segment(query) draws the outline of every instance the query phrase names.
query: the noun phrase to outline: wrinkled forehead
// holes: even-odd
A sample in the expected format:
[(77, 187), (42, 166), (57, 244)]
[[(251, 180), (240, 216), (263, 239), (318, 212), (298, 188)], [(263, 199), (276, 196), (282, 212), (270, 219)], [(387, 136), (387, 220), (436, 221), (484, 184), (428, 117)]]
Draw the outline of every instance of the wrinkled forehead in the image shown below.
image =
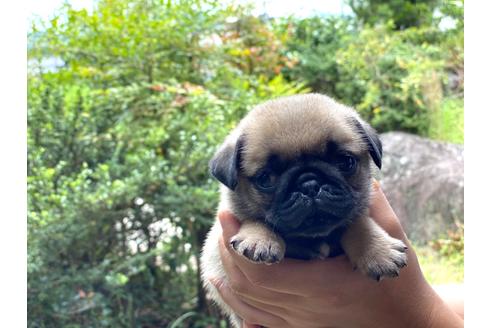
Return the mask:
[(284, 161), (294, 160), (305, 154), (320, 155), (327, 151), (327, 144), (336, 144), (337, 148), (346, 150), (356, 154), (362, 153), (365, 148), (365, 144), (353, 125), (353, 117), (348, 113), (318, 106), (309, 107), (305, 106), (292, 107), (288, 106), (283, 108), (268, 107), (253, 114), (250, 121), (243, 125), (244, 146), (241, 154), (242, 167), (247, 176), (255, 175), (259, 169), (266, 165), (269, 158), (273, 155), (278, 157)]

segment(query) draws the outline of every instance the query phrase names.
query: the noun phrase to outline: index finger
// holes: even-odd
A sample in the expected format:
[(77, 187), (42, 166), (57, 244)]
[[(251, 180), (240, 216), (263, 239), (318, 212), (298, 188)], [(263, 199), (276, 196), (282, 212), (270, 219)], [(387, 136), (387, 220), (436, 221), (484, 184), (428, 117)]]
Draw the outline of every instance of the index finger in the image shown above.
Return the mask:
[(382, 190), (380, 185), (378, 181), (373, 180), (373, 192), (371, 196), (370, 215), (381, 227), (393, 237), (405, 240), (406, 236), (399, 220), (388, 201)]

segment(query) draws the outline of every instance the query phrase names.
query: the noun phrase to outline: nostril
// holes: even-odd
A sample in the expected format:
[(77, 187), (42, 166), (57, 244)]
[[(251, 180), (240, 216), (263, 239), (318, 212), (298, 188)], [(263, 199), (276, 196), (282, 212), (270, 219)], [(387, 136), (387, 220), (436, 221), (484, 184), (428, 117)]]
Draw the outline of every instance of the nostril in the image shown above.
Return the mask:
[(327, 197), (333, 200), (338, 199), (340, 199), (348, 197), (348, 193), (347, 190), (340, 185), (336, 185), (326, 184), (322, 186), (321, 187), (320, 195), (321, 193), (325, 199)]
[(318, 194), (320, 187), (319, 183), (315, 180), (309, 180), (301, 183), (300, 188), (302, 193), (309, 196), (314, 196)]

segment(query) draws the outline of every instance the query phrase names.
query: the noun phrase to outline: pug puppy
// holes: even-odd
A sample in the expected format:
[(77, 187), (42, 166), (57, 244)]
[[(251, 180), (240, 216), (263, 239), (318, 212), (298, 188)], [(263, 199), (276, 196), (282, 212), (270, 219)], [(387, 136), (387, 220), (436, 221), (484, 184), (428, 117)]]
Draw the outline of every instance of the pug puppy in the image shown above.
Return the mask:
[[(391, 237), (369, 217), (369, 204), (371, 192), (373, 165), (381, 169), (382, 145), (374, 129), (361, 119), (356, 111), (321, 94), (307, 94), (279, 98), (256, 106), (238, 125), (226, 139), (210, 162), (210, 173), (222, 183), (219, 211), (227, 210), (233, 213), (241, 222), (240, 230), (229, 242), (232, 248), (251, 262), (269, 264), (277, 263), (285, 257), (309, 260), (346, 254), (353, 267), (369, 277), (378, 281), (384, 277), (397, 277), (400, 269), (406, 265), (406, 247), (403, 242)], [(201, 276), (208, 294), (229, 317), (234, 327), (241, 327), (241, 320), (220, 297), (214, 286), (209, 283), (210, 278), (226, 279), (219, 254), (218, 243), (221, 233), (220, 224), (217, 220), (208, 235), (201, 256)]]

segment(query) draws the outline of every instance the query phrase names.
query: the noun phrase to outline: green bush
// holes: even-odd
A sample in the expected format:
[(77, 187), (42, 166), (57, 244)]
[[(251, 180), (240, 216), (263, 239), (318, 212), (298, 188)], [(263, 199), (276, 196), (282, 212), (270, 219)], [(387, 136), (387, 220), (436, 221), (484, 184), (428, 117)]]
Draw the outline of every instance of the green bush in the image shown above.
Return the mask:
[[(459, 20), (456, 28), (445, 32), (430, 26), (395, 31), (392, 23), (362, 26), (357, 18), (270, 19), (254, 17), (249, 7), (211, 0), (170, 1), (152, 0), (97, 0), (94, 11), (76, 10), (65, 4), (50, 22), (33, 24), (28, 40), (28, 327), (35, 327), (194, 327), (225, 326), (224, 318), (205, 300), (198, 273), (200, 248), (215, 214), (218, 184), (208, 175), (207, 163), (217, 145), (251, 107), (264, 100), (311, 90), (326, 93), (356, 108), (381, 131), (398, 129), (458, 142), (462, 140), (462, 130), (452, 128), (462, 124), (462, 28), (460, 7), (449, 5), (442, 12)], [(459, 78), (451, 84), (446, 76), (451, 73)], [(47, 67), (46, 62), (58, 63)]]
[[(231, 59), (231, 43), (240, 52), (246, 47), (240, 35), (226, 47), (208, 42), (211, 36), (229, 34), (233, 27), (223, 23), (228, 16), (249, 16), (248, 10), (200, 0), (178, 2), (100, 1), (93, 14), (65, 6), (60, 15), (43, 28), (35, 27), (30, 36), (30, 63), (28, 107), (28, 227), (28, 327), (118, 327), (123, 326), (162, 327), (171, 323), (193, 321), (195, 326), (216, 325), (220, 317), (207, 303), (200, 287), (198, 265), (200, 248), (215, 214), (219, 186), (208, 175), (208, 162), (216, 147), (238, 120), (251, 106), (267, 98), (306, 91), (302, 84), (290, 83), (266, 67), (261, 73), (247, 71)], [(59, 58), (63, 63), (59, 68), (47, 70), (40, 64), (44, 58)]]
[[(372, 13), (374, 20), (370, 24), (362, 25), (365, 20), (361, 17), (313, 17), (302, 19), (289, 19), (280, 23), (280, 30), (291, 32), (287, 42), (286, 56), (294, 61), (296, 65), (284, 67), (283, 74), (290, 79), (306, 81), (308, 86), (314, 91), (324, 93), (354, 107), (380, 132), (400, 130), (432, 137), (437, 136), (433, 131), (441, 129), (439, 125), (446, 124), (439, 121), (435, 114), (445, 107), (449, 107), (449, 99), (463, 99), (463, 15), (462, 2), (447, 1), (436, 3), (430, 1), (432, 8), (436, 5), (442, 14), (423, 24), (411, 24), (404, 29), (394, 30), (395, 22), (391, 15)], [(373, 1), (352, 1), (352, 6), (360, 6), (365, 10), (371, 6), (385, 9), (406, 1), (395, 1), (388, 3)], [(443, 31), (439, 26), (440, 21), (445, 18), (454, 19), (456, 27)], [(454, 142), (460, 142), (459, 138), (449, 137), (445, 134), (436, 138)], [(458, 130), (462, 128), (462, 116), (454, 120)], [(420, 10), (425, 1), (408, 10)]]
[[(355, 37), (357, 32), (352, 19), (341, 17), (328, 17), (326, 18), (315, 17), (296, 20), (294, 19), (285, 19), (277, 23), (277, 29), (283, 33), (288, 30), (290, 36), (286, 38), (287, 46), (285, 55), (293, 61), (293, 65), (287, 65), (283, 68), (282, 73), (291, 80), (296, 80), (307, 81), (309, 85), (314, 91), (338, 97), (339, 93), (337, 92), (338, 86), (343, 74), (337, 61), (337, 52), (342, 49), (348, 46)], [(351, 88), (352, 84), (347, 87)]]
[(395, 130), (401, 130), (425, 135), (428, 129), (428, 113), (436, 98), (440, 96), (442, 83), (444, 78), (443, 71), (444, 62), (441, 58), (439, 47), (432, 45), (424, 46), (407, 41), (408, 34), (413, 33), (410, 29), (403, 32), (390, 33), (387, 26), (378, 26), (373, 28), (366, 28), (361, 31), (357, 38), (345, 48), (337, 52), (337, 63), (342, 73), (337, 88), (339, 98), (357, 108), (364, 117), (371, 122), (373, 126), (381, 132)]
[(401, 30), (412, 27), (417, 27), (430, 24), (433, 19), (433, 12), (440, 0), (348, 0), (348, 4), (361, 22), (371, 25), (375, 25), (389, 21), (393, 21), (394, 29)]
[(414, 245), (415, 250), (419, 259), (419, 263), (426, 278), (431, 284), (435, 285), (463, 283), (464, 277), (464, 225), (457, 221), (455, 229), (449, 231), (442, 236), (440, 236), (426, 245)]
[(431, 115), (430, 121), (429, 136), (434, 139), (460, 144), (463, 144), (464, 140), (464, 103), (463, 99), (449, 98), (448, 99), (444, 99), (440, 106), (433, 111)]
[(350, 19), (340, 18), (315, 18), (303, 19), (296, 23), (289, 46), (289, 54), (299, 62), (293, 68), (284, 68), (284, 74), (292, 79), (305, 80), (314, 91), (325, 93), (341, 101), (354, 107), (381, 132), (396, 130), (402, 130), (425, 135), (429, 127), (429, 110), (436, 95), (430, 92), (439, 94), (444, 83), (444, 62), (441, 49), (435, 44), (425, 44), (425, 40), (435, 38), (435, 31), (431, 29), (424, 30), (410, 29), (400, 32), (393, 32), (391, 24), (372, 27), (357, 28)]

